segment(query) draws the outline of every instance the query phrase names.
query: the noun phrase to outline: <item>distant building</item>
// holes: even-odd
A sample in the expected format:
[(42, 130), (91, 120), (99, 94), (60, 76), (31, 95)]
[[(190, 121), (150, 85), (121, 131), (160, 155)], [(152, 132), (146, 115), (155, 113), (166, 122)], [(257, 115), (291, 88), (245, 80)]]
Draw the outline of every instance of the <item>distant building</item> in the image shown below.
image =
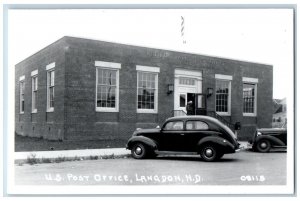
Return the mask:
[(174, 115), (185, 114), (187, 101), (193, 100), (196, 113), (217, 116), (232, 125), (237, 122), (241, 122), (242, 128), (238, 133), (238, 139), (250, 139), (256, 127), (271, 127), (273, 111), (272, 101), (273, 93), (273, 68), (269, 65), (201, 55), (165, 50), (70, 37), (64, 37), (21, 62), (16, 65), (15, 78), (16, 93), (15, 98), (15, 129), (17, 134), (26, 136), (41, 137), (46, 139), (79, 141), (103, 139), (108, 140), (120, 139), (126, 141), (136, 128), (152, 128), (162, 124), (165, 119)]
[(287, 118), (286, 111), (287, 111), (286, 98), (285, 98), (281, 100), (273, 100), (275, 101), (277, 106), (275, 111), (273, 115), (272, 123), (272, 127), (277, 128), (286, 127), (287, 122)]

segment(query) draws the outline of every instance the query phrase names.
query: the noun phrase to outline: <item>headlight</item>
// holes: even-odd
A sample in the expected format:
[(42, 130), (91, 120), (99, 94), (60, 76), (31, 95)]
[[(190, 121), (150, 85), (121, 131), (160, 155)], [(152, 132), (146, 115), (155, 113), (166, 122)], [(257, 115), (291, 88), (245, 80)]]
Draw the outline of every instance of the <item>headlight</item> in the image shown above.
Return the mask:
[(263, 134), (261, 132), (257, 132), (257, 136), (259, 136)]

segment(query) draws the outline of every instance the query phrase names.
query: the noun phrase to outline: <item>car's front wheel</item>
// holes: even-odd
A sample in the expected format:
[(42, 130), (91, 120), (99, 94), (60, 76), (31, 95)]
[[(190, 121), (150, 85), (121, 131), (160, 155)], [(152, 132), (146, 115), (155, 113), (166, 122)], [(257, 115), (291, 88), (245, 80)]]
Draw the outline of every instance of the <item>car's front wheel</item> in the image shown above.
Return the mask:
[[(200, 152), (200, 155), (203, 160), (209, 162), (217, 160), (217, 159), (223, 157), (221, 156), (223, 155), (219, 154), (216, 146), (212, 144), (205, 144), (207, 145), (203, 145)], [(219, 157), (220, 155), (221, 157)]]
[(131, 151), (132, 157), (136, 159), (141, 159), (146, 158), (148, 151), (146, 147), (143, 143), (135, 143), (132, 148)]
[(256, 150), (263, 153), (269, 152), (271, 148), (271, 144), (269, 140), (263, 139), (261, 140), (259, 140), (256, 144)]

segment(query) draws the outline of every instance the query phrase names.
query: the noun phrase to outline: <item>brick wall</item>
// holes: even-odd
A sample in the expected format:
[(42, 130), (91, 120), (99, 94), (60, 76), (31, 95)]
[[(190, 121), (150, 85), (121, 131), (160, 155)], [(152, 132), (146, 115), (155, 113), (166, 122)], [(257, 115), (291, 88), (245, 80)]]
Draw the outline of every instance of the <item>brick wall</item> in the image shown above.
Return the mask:
[[(64, 81), (65, 83), (64, 74), (64, 53), (65, 43), (61, 40), (52, 44), (30, 57), (16, 65), (15, 70), (15, 132), (20, 135), (50, 139), (63, 139), (64, 131)], [(52, 62), (56, 62), (55, 71), (55, 108), (54, 112), (46, 112), (47, 82), (47, 75), (46, 66)], [(32, 113), (32, 87), (31, 72), (38, 69), (38, 82), (37, 113)], [(25, 91), (24, 95), (25, 107), (24, 114), (20, 114), (20, 93), (19, 78), (25, 74)]]
[[(32, 136), (42, 136), (50, 139), (79, 140), (102, 139), (128, 139), (136, 128), (152, 128), (162, 124), (165, 119), (171, 116), (174, 108), (174, 93), (167, 95), (167, 84), (174, 84), (174, 70), (178, 68), (191, 70), (202, 71), (203, 78), (202, 83), (204, 93), (208, 87), (215, 89), (215, 74), (233, 75), (231, 85), (232, 89), (231, 114), (227, 119), (234, 123), (238, 121), (242, 123), (242, 130), (238, 132), (239, 139), (249, 139), (255, 127), (270, 127), (272, 119), (272, 89), (273, 85), (272, 74), (272, 67), (265, 65), (219, 58), (154, 49), (103, 42), (78, 38), (64, 37), (64, 38), (44, 49), (35, 55), (27, 59), (16, 66), (16, 86), (18, 86), (19, 76), (26, 74), (26, 85), (25, 98), (25, 114), (21, 115), (16, 112), (16, 133)], [(119, 112), (95, 112), (96, 70), (95, 61), (103, 61), (121, 63), (121, 68), (119, 72)], [(145, 114), (137, 113), (137, 76), (136, 65), (152, 66), (161, 68), (158, 77), (158, 114)], [(244, 117), (242, 113), (243, 109), (242, 96), (242, 77), (249, 77), (258, 78), (259, 82), (257, 86), (257, 117)], [(46, 76), (45, 65), (56, 61), (55, 96), (55, 112), (46, 114)], [(31, 114), (31, 85), (30, 72), (39, 68), (38, 114)], [(215, 110), (215, 93), (207, 99), (208, 110)], [(16, 87), (16, 110), (19, 111), (19, 88)]]

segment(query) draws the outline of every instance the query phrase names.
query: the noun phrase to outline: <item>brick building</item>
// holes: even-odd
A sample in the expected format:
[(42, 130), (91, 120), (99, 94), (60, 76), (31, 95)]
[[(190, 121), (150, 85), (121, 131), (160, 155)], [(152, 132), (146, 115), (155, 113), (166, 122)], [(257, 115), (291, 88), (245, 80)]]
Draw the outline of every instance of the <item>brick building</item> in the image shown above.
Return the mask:
[(165, 119), (174, 115), (180, 115), (185, 113), (185, 106), (189, 100), (193, 100), (197, 114), (214, 115), (230, 124), (241, 122), (242, 128), (238, 133), (239, 139), (248, 139), (256, 127), (271, 127), (273, 108), (272, 100), (273, 76), (272, 66), (261, 64), (173, 51), (134, 46), (72, 37), (64, 37), (50, 45), (16, 65), (15, 96), (15, 129), (17, 134), (26, 136), (41, 137), (46, 139), (65, 140), (94, 140), (99, 139), (112, 140), (116, 139), (127, 140), (136, 128), (142, 128), (155, 127), (161, 124)]

